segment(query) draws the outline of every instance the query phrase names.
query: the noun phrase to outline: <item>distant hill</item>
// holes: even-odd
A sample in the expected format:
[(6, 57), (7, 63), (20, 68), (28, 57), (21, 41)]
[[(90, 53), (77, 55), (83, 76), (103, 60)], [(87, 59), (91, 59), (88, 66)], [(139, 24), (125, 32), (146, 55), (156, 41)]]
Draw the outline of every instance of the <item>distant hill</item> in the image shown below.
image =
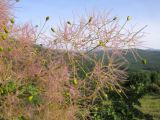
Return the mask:
[[(130, 64), (129, 65), (129, 69), (127, 70), (132, 71), (143, 70), (147, 70), (160, 71), (160, 50), (148, 49), (147, 50), (137, 49), (138, 54), (143, 58), (144, 58), (147, 60), (147, 64), (145, 64), (145, 65), (141, 63), (143, 62), (139, 59), (136, 61), (131, 52), (128, 52), (128, 55), (127, 53), (126, 57)], [(98, 50), (100, 51), (96, 51), (96, 53), (99, 59), (100, 58), (101, 58), (103, 53), (102, 50)]]
[[(160, 50), (154, 49), (146, 49), (148, 50), (137, 49), (138, 54), (143, 58), (144, 58), (147, 60), (147, 64), (145, 64), (145, 65), (141, 63), (143, 62), (139, 59), (136, 61), (131, 52), (128, 52), (128, 55), (127, 53), (126, 57), (130, 64), (129, 65), (129, 69), (127, 70), (132, 71), (143, 70), (156, 71), (160, 71)], [(98, 50), (93, 52), (90, 54), (92, 57), (93, 53), (96, 54), (97, 58), (100, 59), (102, 58), (103, 51), (102, 50)], [(92, 67), (92, 64), (89, 60), (88, 63), (85, 64), (91, 64)], [(44, 48), (40, 46), (38, 46), (41, 48)], [(104, 61), (107, 63), (107, 60)], [(59, 50), (60, 51), (59, 49), (57, 52), (57, 54)], [(111, 49), (110, 51), (112, 51)], [(63, 52), (62, 50), (61, 52)]]
[(148, 70), (153, 70), (160, 71), (160, 50), (152, 50), (154, 49), (150, 50), (143, 50), (139, 49), (137, 50), (140, 55), (141, 56), (147, 60), (147, 64), (145, 65), (141, 63), (141, 60), (139, 60), (136, 62), (132, 54), (130, 53), (126, 54), (128, 55), (126, 56), (130, 63), (129, 68), (129, 70), (141, 70), (139, 69)]

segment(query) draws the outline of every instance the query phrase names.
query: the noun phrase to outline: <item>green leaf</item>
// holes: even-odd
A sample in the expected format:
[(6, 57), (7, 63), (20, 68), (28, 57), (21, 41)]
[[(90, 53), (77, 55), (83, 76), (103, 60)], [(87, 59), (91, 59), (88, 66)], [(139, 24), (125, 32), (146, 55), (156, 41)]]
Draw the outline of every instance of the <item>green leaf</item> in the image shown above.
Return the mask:
[(54, 28), (51, 28), (51, 31), (54, 32), (55, 32)]
[(7, 35), (9, 33), (8, 29), (5, 27), (4, 26), (4, 31)]
[(130, 21), (132, 19), (131, 16), (127, 16), (127, 21)]
[(28, 120), (23, 116), (19, 116), (17, 120)]
[(3, 88), (1, 86), (0, 88), (0, 94), (3, 94), (4, 92)]
[(8, 47), (8, 52), (11, 52), (12, 50), (12, 48), (10, 47)]
[(117, 17), (114, 17), (113, 19), (114, 21), (117, 20)]
[(47, 22), (50, 18), (48, 15), (46, 18), (46, 20)]
[(7, 39), (7, 35), (5, 34), (4, 34), (1, 36), (2, 40), (6, 40)]
[(90, 23), (92, 21), (93, 17), (90, 17), (88, 23)]
[(11, 81), (12, 82), (8, 82), (5, 86), (5, 91), (8, 93), (12, 92), (16, 90), (16, 84), (15, 83)]
[(75, 85), (79, 84), (78, 83), (77, 79), (75, 78), (74, 77), (73, 84)]
[(67, 21), (67, 24), (71, 25), (71, 22), (69, 21)]
[(28, 97), (28, 100), (31, 102), (33, 98), (32, 94), (31, 96)]
[(105, 43), (103, 41), (99, 41), (99, 46), (105, 46)]
[(147, 60), (146, 59), (142, 59), (142, 63), (145, 64), (147, 64)]
[(11, 18), (10, 21), (13, 25), (15, 23), (14, 18)]
[(0, 47), (0, 52), (3, 52), (4, 51), (3, 47)]
[(36, 95), (40, 92), (39, 91), (34, 85), (29, 85), (27, 89), (27, 93), (28, 92), (32, 95)]

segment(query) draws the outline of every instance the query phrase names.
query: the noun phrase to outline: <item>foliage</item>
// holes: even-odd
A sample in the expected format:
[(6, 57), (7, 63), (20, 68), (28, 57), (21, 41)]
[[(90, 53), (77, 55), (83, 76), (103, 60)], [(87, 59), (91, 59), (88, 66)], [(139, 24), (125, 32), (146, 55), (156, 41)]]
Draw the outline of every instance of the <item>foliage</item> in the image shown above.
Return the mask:
[[(160, 107), (160, 96), (155, 94), (148, 94), (150, 95), (145, 95), (141, 100), (140, 98), (141, 105), (142, 106), (137, 108), (146, 114), (148, 114), (154, 117), (152, 118), (155, 120), (159, 120), (160, 118), (160, 113), (159, 115)], [(149, 116), (148, 119), (150, 119)]]
[[(11, 15), (11, 10), (12, 6), (15, 1), (9, 0), (1, 0), (0, 3), (0, 79), (0, 118), (5, 119), (15, 119), (22, 120), (29, 119), (34, 120), (45, 119), (52, 120), (56, 119), (60, 120), (69, 119), (73, 120), (78, 119), (76, 115), (78, 113), (82, 114), (79, 117), (86, 119), (105, 119), (108, 117), (111, 119), (118, 119), (119, 117), (126, 118), (130, 116), (133, 109), (132, 103), (137, 104), (137, 100), (143, 91), (145, 82), (134, 83), (133, 87), (129, 89), (129, 93), (123, 89), (123, 83), (127, 78), (127, 74), (126, 70), (128, 63), (126, 56), (127, 51), (121, 48), (128, 48), (132, 53), (136, 52), (133, 49), (139, 45), (139, 38), (142, 36), (141, 31), (146, 27), (134, 32), (125, 29), (126, 26), (130, 21), (132, 17), (128, 16), (123, 25), (119, 24), (117, 18), (108, 16), (108, 14), (101, 13), (93, 13), (86, 17), (88, 18), (82, 17), (78, 23), (71, 21), (64, 22), (63, 26), (58, 26), (57, 29), (51, 28), (51, 37), (47, 36), (44, 31), (45, 26), (50, 19), (48, 15), (44, 20), (44, 24), (38, 28), (30, 24), (18, 25), (15, 21), (13, 15)], [(119, 97), (126, 94), (130, 95), (132, 91), (137, 92), (134, 96), (135, 98), (131, 96), (132, 101), (128, 102), (125, 97)], [(95, 53), (100, 50), (103, 51), (101, 59)], [(107, 99), (111, 100), (111, 107), (106, 101), (105, 106), (101, 107)], [(117, 103), (121, 104), (120, 108), (116, 107)], [(119, 102), (112, 102), (119, 98)], [(138, 54), (137, 58), (143, 60)], [(126, 111), (120, 111), (122, 107)], [(130, 105), (132, 109), (127, 108)], [(133, 85), (132, 82), (127, 84)], [(95, 115), (91, 113), (95, 111)], [(148, 62), (144, 61), (145, 65)], [(39, 42), (43, 40), (42, 44)], [(146, 78), (146, 76), (141, 76)]]
[(95, 120), (103, 120), (107, 119), (114, 120), (123, 120), (142, 119), (147, 119), (149, 116), (149, 119), (152, 119), (152, 116), (148, 114), (146, 114), (139, 110), (136, 106), (141, 106), (140, 99), (146, 94), (147, 86), (151, 83), (150, 76), (151, 75), (146, 72), (133, 72), (129, 74), (128, 81), (123, 84), (122, 86), (125, 87), (125, 95), (120, 92), (117, 95), (117, 92), (107, 90), (106, 93), (108, 97), (107, 98), (109, 99), (105, 100), (104, 99), (99, 102), (95, 102), (95, 103), (98, 107), (98, 110), (94, 110), (93, 115)]

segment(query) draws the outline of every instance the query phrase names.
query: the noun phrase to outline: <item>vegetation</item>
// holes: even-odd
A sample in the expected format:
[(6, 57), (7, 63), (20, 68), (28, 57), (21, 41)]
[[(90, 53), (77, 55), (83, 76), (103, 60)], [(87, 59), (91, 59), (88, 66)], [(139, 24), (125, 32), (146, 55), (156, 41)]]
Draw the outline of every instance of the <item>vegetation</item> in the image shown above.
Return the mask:
[(152, 118), (155, 120), (159, 120), (160, 118), (160, 113), (159, 115), (160, 109), (160, 99), (159, 95), (151, 94), (152, 95), (147, 95), (143, 97), (140, 101), (141, 103), (141, 107), (138, 108), (146, 114), (148, 114), (154, 117)]
[[(154, 97), (156, 98), (155, 101), (152, 98), (151, 100), (152, 96), (148, 97), (143, 97), (144, 95), (149, 94), (155, 94), (156, 92), (151, 90), (156, 90), (157, 88), (150, 88), (150, 85), (154, 84), (153, 80), (152, 82), (153, 75), (156, 76), (156, 74), (152, 74), (155, 72), (148, 73), (150, 72), (133, 72), (135, 73), (130, 73), (127, 83), (126, 81), (122, 86), (125, 87), (125, 94), (127, 96), (123, 96), (123, 93), (122, 95), (120, 90), (118, 95), (117, 92), (109, 90), (108, 90), (106, 99), (102, 101), (96, 101), (96, 105), (97, 105), (96, 109), (93, 110), (94, 115), (93, 115), (95, 120), (107, 120), (105, 119), (114, 120), (124, 120), (141, 119), (152, 120), (154, 116), (155, 117), (158, 117), (159, 113), (158, 109), (159, 103), (160, 99), (158, 97), (159, 97), (159, 93), (157, 92), (157, 97)], [(148, 111), (144, 109), (148, 106), (151, 107), (155, 102), (157, 106), (155, 106), (155, 108), (157, 110), (157, 114), (146, 112)], [(147, 102), (150, 103), (154, 102), (153, 103), (152, 105), (148, 105), (146, 104)], [(148, 109), (151, 111), (152, 108)], [(156, 81), (159, 81), (157, 78)], [(160, 85), (159, 87), (158, 85), (158, 90), (159, 89)], [(137, 109), (137, 105), (139, 109)]]
[[(136, 60), (133, 55), (132, 52), (128, 52), (126, 56), (126, 58), (129, 62), (128, 71), (131, 71), (129, 72), (134, 71), (142, 70), (151, 71), (160, 71), (160, 61), (159, 63), (160, 57), (160, 50), (148, 50), (150, 49), (145, 50), (139, 49), (135, 49), (135, 51), (141, 55), (141, 57), (146, 59), (147, 60), (147, 64), (142, 64), (142, 61), (138, 59)], [(102, 55), (103, 51), (97, 51), (97, 54), (100, 56), (98, 57), (102, 57)], [(126, 51), (130, 51), (128, 50), (126, 49)]]
[[(140, 56), (135, 49), (139, 44), (139, 39), (142, 35), (141, 32), (145, 27), (135, 32), (133, 32), (124, 28), (131, 19), (130, 15), (127, 17), (123, 25), (119, 24), (117, 17), (111, 17), (104, 13), (100, 14), (93, 13), (85, 18), (83, 16), (78, 23), (67, 21), (61, 26), (51, 28), (51, 37), (45, 36), (43, 29), (50, 19), (49, 15), (45, 18), (43, 27), (37, 28), (30, 24), (17, 25), (11, 12), (13, 6), (15, 1), (9, 0), (4, 0), (0, 2), (0, 82), (0, 119), (5, 120), (74, 120), (78, 119), (83, 120), (85, 119), (90, 120), (121, 120), (144, 119), (151, 118), (153, 117), (146, 112), (141, 112), (137, 106), (140, 106), (140, 100), (147, 92), (159, 94), (159, 72), (142, 71), (127, 73), (127, 70), (129, 63), (127, 56), (129, 56), (131, 52), (135, 59), (140, 60), (142, 65), (147, 65), (148, 61), (146, 58)], [(43, 44), (38, 43), (43, 40)], [(126, 50), (121, 48), (129, 48)]]
[(130, 71), (144, 70), (153, 71), (160, 71), (160, 61), (159, 63), (160, 57), (160, 51), (158, 50), (143, 50), (137, 49), (137, 51), (141, 56), (147, 60), (147, 64), (143, 65), (145, 64), (141, 64), (141, 61), (137, 60), (138, 61), (135, 61), (132, 55), (130, 54), (132, 53), (128, 53), (127, 58), (128, 59), (130, 63), (129, 68)]

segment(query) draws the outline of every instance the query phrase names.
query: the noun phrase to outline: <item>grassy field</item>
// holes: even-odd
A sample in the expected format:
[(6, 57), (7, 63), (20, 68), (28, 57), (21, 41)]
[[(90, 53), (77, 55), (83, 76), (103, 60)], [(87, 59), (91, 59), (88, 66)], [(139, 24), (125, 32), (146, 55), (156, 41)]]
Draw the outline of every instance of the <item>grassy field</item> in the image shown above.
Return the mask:
[(138, 108), (144, 112), (144, 113), (149, 114), (153, 116), (154, 120), (160, 120), (160, 95), (147, 95), (140, 100), (141, 102), (142, 107)]

